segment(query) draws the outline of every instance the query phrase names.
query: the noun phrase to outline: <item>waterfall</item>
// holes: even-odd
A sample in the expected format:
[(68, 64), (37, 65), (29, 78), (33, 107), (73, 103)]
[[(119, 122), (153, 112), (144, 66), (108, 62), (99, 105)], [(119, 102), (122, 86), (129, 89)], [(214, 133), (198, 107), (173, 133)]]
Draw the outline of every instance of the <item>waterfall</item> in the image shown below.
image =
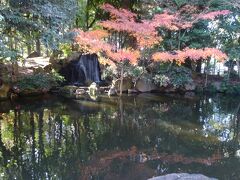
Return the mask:
[(88, 82), (93, 82), (100, 83), (101, 79), (100, 74), (100, 67), (97, 55), (95, 54), (88, 54), (80, 56), (80, 58), (77, 64), (77, 72), (79, 73), (79, 77), (80, 75), (81, 77), (83, 72), (85, 79), (85, 83)]
[(95, 54), (85, 54), (87, 55), (82, 55), (77, 59), (72, 61), (61, 69), (60, 72), (60, 74), (64, 76), (67, 84), (80, 86), (82, 85), (86, 85), (92, 82), (100, 83), (101, 81), (100, 66), (97, 55)]

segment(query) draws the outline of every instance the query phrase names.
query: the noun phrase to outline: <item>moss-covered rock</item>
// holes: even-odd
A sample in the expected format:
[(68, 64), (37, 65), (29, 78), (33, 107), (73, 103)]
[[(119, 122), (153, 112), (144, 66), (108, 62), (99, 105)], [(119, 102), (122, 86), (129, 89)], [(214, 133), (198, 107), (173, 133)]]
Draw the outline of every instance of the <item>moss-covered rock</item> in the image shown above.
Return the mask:
[(156, 90), (157, 90), (157, 86), (151, 81), (147, 79), (140, 79), (136, 82), (136, 86), (135, 87), (137, 91), (142, 92), (150, 92)]

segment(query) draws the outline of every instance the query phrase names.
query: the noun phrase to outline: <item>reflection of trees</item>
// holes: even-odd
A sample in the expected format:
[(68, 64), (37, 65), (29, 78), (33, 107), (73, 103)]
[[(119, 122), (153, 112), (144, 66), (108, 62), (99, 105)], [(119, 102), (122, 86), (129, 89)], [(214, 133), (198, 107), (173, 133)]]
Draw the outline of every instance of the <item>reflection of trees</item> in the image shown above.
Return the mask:
[(240, 103), (239, 103), (236, 109), (236, 111), (234, 115), (234, 128), (233, 141), (237, 144), (239, 140), (239, 136), (240, 124)]
[[(209, 107), (211, 106), (210, 110), (209, 110), (205, 108), (202, 112), (201, 119), (199, 119), (203, 122), (204, 132), (207, 135), (216, 135), (222, 141), (229, 141), (233, 140), (235, 135), (234, 135), (239, 129), (237, 122), (237, 116), (239, 109), (239, 103), (238, 99), (232, 99), (230, 100), (223, 97), (216, 96), (216, 97), (209, 99), (208, 100)], [(209, 111), (213, 111), (210, 114)]]
[[(240, 150), (240, 146), (239, 142), (240, 144), (239, 138), (240, 138), (239, 134), (240, 128), (240, 103), (239, 103), (236, 108), (233, 115), (231, 120), (232, 124), (231, 131), (232, 129), (232, 139), (231, 137), (230, 142), (226, 151), (232, 156), (236, 155), (236, 153)], [(240, 155), (240, 154), (238, 155), (239, 157)]]
[(3, 163), (4, 166), (6, 166), (8, 161), (8, 158), (12, 156), (12, 155), (11, 151), (6, 148), (2, 140), (2, 126), (0, 122), (0, 150), (2, 154), (1, 156)]
[[(121, 159), (122, 152), (127, 153), (130, 147), (135, 146), (139, 149), (145, 149), (147, 156), (152, 157), (147, 161), (165, 161), (168, 165), (171, 161), (175, 163), (187, 163), (210, 164), (205, 158), (212, 157), (212, 163), (220, 159), (214, 159), (213, 155), (216, 154), (216, 150), (221, 148), (230, 152), (232, 150), (228, 146), (228, 142), (221, 147), (221, 143), (212, 135), (221, 136), (220, 131), (209, 131), (209, 129), (202, 129), (202, 125), (207, 125), (210, 119), (213, 119), (216, 124), (224, 117), (228, 114), (232, 115), (233, 139), (231, 143), (238, 144), (239, 138), (239, 128), (240, 110), (229, 103), (227, 107), (219, 107), (221, 103), (219, 98), (210, 98), (205, 97), (195, 100), (189, 100), (169, 98), (162, 98), (152, 95), (146, 97), (126, 97), (106, 99), (106, 98), (101, 99), (97, 102), (90, 101), (58, 102), (54, 105), (46, 103), (43, 106), (39, 104), (31, 107), (22, 105), (22, 109), (17, 109), (6, 114), (6, 118), (0, 121), (0, 150), (2, 154), (0, 164), (0, 172), (7, 172), (14, 177), (44, 179), (53, 177), (67, 179), (75, 179), (83, 174), (81, 170), (87, 167), (87, 164), (91, 163), (97, 152), (114, 152), (106, 155), (106, 164), (100, 165), (103, 167), (107, 164), (116, 163), (115, 159)], [(208, 132), (210, 137), (204, 137), (203, 132)], [(157, 153), (157, 158), (152, 153), (154, 148)], [(235, 153), (239, 146), (234, 146)], [(222, 149), (218, 155), (222, 157)], [(14, 143), (7, 145), (8, 141)], [(99, 160), (105, 156), (99, 156)], [(234, 108), (237, 113), (233, 113)], [(209, 128), (214, 128), (214, 126), (209, 126)]]

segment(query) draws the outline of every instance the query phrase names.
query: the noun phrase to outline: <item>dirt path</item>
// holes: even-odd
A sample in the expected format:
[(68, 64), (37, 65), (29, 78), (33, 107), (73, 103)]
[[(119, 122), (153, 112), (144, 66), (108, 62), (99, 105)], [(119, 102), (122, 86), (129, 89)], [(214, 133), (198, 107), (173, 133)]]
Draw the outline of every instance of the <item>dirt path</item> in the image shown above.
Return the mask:
[(37, 57), (33, 58), (27, 58), (23, 63), (21, 62), (18, 63), (18, 67), (19, 75), (29, 75), (33, 73), (34, 71), (34, 69), (43, 68), (50, 64), (49, 62), (49, 58), (43, 57)]

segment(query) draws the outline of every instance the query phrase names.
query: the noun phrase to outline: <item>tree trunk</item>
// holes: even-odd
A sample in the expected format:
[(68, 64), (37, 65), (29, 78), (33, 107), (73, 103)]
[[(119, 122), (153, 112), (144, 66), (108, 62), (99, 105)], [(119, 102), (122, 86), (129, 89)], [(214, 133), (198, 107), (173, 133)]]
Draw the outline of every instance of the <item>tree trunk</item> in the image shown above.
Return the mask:
[(119, 103), (120, 117), (120, 125), (122, 126), (124, 122), (122, 121), (124, 121), (124, 117), (123, 112), (124, 114), (123, 105), (123, 101), (121, 96), (119, 99)]
[(48, 58), (50, 54), (48, 48), (46, 50), (46, 55)]
[(214, 63), (214, 70), (213, 74), (216, 75), (216, 63), (217, 63), (215, 58)]
[(121, 7), (125, 9), (129, 9), (132, 10), (133, 6), (134, 3), (130, 0), (122, 0), (122, 3), (120, 0), (121, 4)]
[(196, 69), (196, 73), (201, 73), (202, 60), (198, 60), (197, 63)]
[(89, 0), (87, 0), (86, 5), (86, 9), (85, 13), (86, 19), (86, 30), (90, 29), (89, 28)]
[(228, 71), (227, 82), (229, 82), (231, 75), (231, 74), (233, 71), (233, 62), (229, 61)]
[(208, 73), (206, 71), (205, 78), (205, 83), (204, 87), (206, 88), (208, 83)]
[(32, 44), (28, 44), (27, 47), (27, 51), (28, 57), (30, 55), (32, 50), (31, 45)]
[(44, 134), (43, 127), (43, 119), (44, 113), (42, 109), (38, 114), (38, 126), (39, 140), (38, 139), (39, 143), (39, 160), (42, 161), (45, 156), (44, 148), (43, 137), (43, 132)]
[(204, 87), (206, 88), (208, 84), (208, 80), (209, 66), (209, 60), (207, 60), (206, 62), (205, 71), (204, 69), (205, 73), (205, 82)]
[(192, 70), (193, 69), (192, 66), (192, 61), (188, 58), (187, 58), (184, 63), (184, 66)]
[(40, 38), (36, 38), (36, 51), (39, 55), (40, 57), (41, 55), (41, 47)]
[(14, 39), (14, 47), (16, 51), (18, 48), (18, 41), (16, 37)]
[[(31, 131), (30, 129), (32, 141), (31, 152), (31, 160), (33, 165), (33, 169), (32, 169), (35, 173), (36, 161), (36, 146), (35, 131), (34, 117), (34, 113), (32, 112), (30, 112), (30, 123)], [(35, 179), (35, 175), (33, 175), (34, 180)]]
[(123, 80), (123, 72), (124, 74), (123, 69), (123, 63), (121, 69), (121, 74), (120, 81), (121, 79), (120, 84), (120, 96), (122, 96)]
[(11, 66), (11, 82), (16, 82), (18, 78), (19, 72), (18, 68), (18, 64), (17, 61), (12, 61)]
[(237, 65), (238, 73), (238, 77), (240, 80), (240, 64), (239, 60), (236, 61)]

